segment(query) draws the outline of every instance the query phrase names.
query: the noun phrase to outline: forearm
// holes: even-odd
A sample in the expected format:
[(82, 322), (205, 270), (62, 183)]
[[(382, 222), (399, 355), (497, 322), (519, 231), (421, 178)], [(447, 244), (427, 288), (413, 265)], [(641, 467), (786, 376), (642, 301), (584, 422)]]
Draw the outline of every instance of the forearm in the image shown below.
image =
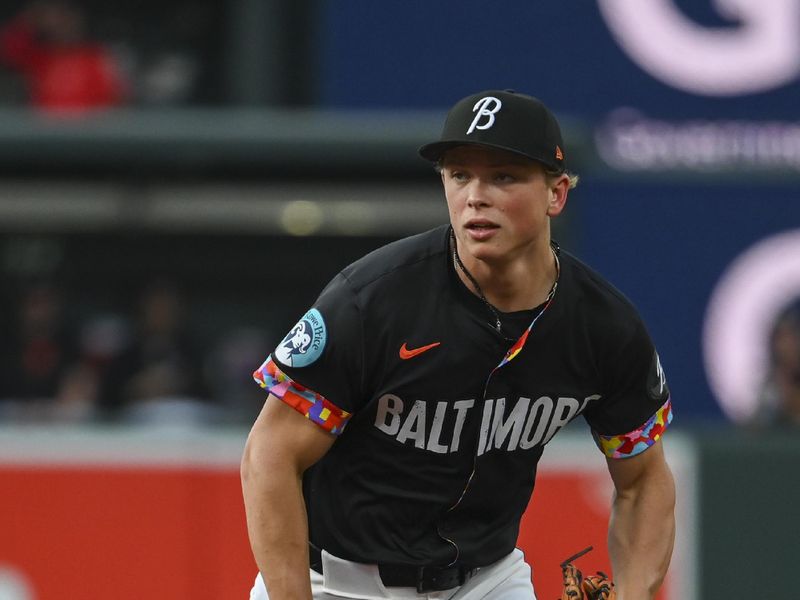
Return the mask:
[(309, 573), (307, 518), (303, 500), (301, 474), (284, 464), (256, 442), (248, 442), (242, 465), (242, 481), (249, 537), (255, 559), (266, 585), (271, 600), (311, 599), (311, 591)]
[(617, 600), (648, 600), (654, 598), (665, 576), (671, 558), (675, 532), (674, 510), (675, 500), (674, 482), (668, 468), (664, 465), (666, 471), (658, 475), (647, 473), (651, 481), (627, 490), (618, 491), (615, 497), (609, 527), (609, 549), (617, 592)]

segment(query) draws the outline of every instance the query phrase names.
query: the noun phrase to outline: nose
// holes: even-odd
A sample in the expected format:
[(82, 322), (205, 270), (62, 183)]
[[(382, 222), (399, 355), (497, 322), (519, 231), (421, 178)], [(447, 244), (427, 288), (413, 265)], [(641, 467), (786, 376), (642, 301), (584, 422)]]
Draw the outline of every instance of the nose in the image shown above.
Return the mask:
[(466, 199), (467, 205), (471, 208), (475, 208), (490, 205), (490, 197), (487, 191), (486, 186), (479, 178), (474, 178), (469, 184), (467, 188), (467, 194)]

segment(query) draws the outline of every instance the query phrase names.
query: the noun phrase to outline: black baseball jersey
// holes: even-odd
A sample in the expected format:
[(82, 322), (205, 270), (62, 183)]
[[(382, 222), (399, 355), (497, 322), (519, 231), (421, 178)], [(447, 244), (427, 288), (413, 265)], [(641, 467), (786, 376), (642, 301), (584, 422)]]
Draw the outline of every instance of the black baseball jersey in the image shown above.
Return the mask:
[(305, 474), (304, 484), (311, 543), (341, 558), (360, 562), (442, 566), (456, 561), (469, 566), (488, 565), (514, 550), (521, 518), (534, 486), (536, 468), (546, 443), (571, 420), (583, 414), (605, 455), (620, 458), (640, 453), (659, 438), (671, 419), (669, 392), (653, 343), (635, 309), (623, 295), (577, 259), (561, 251), (559, 283), (551, 304), (528, 311), (502, 314), (503, 334), (495, 330), (488, 307), (464, 286), (453, 267), (447, 225), (379, 248), (340, 272), (254, 376), (262, 386), (338, 437), (328, 453)]

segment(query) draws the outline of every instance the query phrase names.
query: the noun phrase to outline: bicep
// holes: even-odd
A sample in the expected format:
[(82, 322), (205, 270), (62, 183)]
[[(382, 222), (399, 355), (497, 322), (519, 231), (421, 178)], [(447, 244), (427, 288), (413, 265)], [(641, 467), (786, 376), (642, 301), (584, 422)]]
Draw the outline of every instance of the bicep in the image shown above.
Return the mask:
[(607, 458), (607, 466), (617, 493), (622, 493), (630, 491), (636, 491), (652, 483), (672, 483), (671, 474), (665, 457), (662, 443), (660, 439), (647, 450), (629, 458)]
[(293, 468), (299, 475), (326, 454), (334, 442), (336, 437), (272, 394), (270, 394), (252, 428), (247, 441), (244, 460), (253, 459), (256, 454), (259, 462), (267, 462)]

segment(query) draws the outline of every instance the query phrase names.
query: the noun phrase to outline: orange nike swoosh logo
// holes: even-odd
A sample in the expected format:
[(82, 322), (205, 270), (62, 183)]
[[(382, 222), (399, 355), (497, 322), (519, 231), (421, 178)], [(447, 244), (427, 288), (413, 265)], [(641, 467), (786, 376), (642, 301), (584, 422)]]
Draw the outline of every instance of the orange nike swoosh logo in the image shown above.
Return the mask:
[(399, 351), (399, 355), (401, 359), (406, 360), (412, 358), (440, 345), (441, 342), (436, 342), (427, 345), (412, 349), (408, 349), (405, 342), (401, 347)]

